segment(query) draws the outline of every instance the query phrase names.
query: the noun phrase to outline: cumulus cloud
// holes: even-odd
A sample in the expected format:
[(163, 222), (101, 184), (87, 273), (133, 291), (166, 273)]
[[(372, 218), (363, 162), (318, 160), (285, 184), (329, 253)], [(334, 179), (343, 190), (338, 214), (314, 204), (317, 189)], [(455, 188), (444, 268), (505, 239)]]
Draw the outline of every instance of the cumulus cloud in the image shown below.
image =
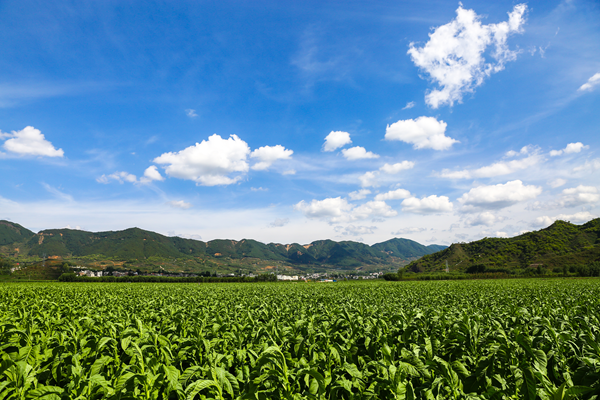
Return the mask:
[(428, 117), (422, 116), (415, 119), (401, 120), (391, 125), (387, 125), (385, 137), (386, 140), (397, 140), (412, 144), (414, 149), (423, 149), (446, 150), (450, 148), (454, 143), (459, 143), (459, 141), (445, 135), (447, 124), (443, 121), (439, 121), (433, 117)]
[(508, 151), (506, 154), (507, 157), (514, 157), (520, 155), (526, 155), (530, 153), (531, 149), (531, 147), (529, 146), (523, 146), (519, 152), (512, 150)]
[(422, 232), (427, 231), (427, 228), (421, 227), (406, 227), (408, 228), (403, 228), (391, 233), (391, 235), (402, 235), (414, 233), (418, 233)]
[(453, 211), (453, 205), (447, 196), (442, 196), (432, 195), (420, 199), (415, 197), (411, 197), (404, 200), (401, 202), (402, 211), (419, 214), (435, 214), (449, 212)]
[(580, 153), (583, 149), (588, 149), (589, 147), (588, 145), (584, 145), (580, 142), (575, 142), (577, 143), (569, 143), (565, 148), (565, 149), (558, 150), (554, 150), (550, 151), (550, 156), (555, 157), (564, 154)]
[(537, 197), (542, 191), (541, 187), (530, 185), (525, 185), (519, 180), (510, 181), (505, 184), (489, 185), (483, 185), (472, 189), (467, 193), (463, 194), (458, 200), (463, 206), (465, 210), (476, 208), (491, 209), (499, 209), (507, 207), (522, 201), (530, 200)]
[(349, 225), (345, 227), (339, 226), (335, 227), (336, 232), (340, 232), (346, 236), (359, 236), (367, 234), (373, 234), (377, 227), (375, 226), (361, 226)]
[(140, 180), (141, 183), (148, 183), (152, 181), (164, 181), (165, 178), (161, 175), (156, 166), (150, 166), (144, 171), (144, 175)]
[(590, 161), (586, 161), (584, 164), (574, 168), (573, 171), (575, 172), (584, 171), (588, 170), (594, 172), (597, 170), (600, 170), (600, 158), (597, 158)]
[(565, 214), (560, 214), (554, 217), (546, 216), (537, 217), (531, 224), (532, 226), (537, 227), (543, 227), (548, 226), (558, 220), (568, 221), (574, 223), (583, 223), (595, 218), (597, 217), (589, 212), (585, 211), (586, 212), (578, 212), (574, 214), (569, 215)]
[(399, 163), (391, 164), (387, 164), (389, 163), (384, 164), (379, 170), (387, 174), (396, 174), (404, 170), (412, 169), (416, 163), (410, 161), (406, 161), (406, 160)]
[(361, 219), (379, 217), (391, 217), (397, 215), (397, 211), (393, 210), (389, 205), (382, 201), (370, 201), (361, 205), (357, 206), (348, 203), (346, 199), (339, 197), (335, 198), (327, 198), (323, 200), (313, 200), (309, 203), (303, 200), (294, 205), (294, 209), (301, 212), (308, 218), (321, 219), (333, 223), (349, 222)]
[(19, 131), (13, 131), (9, 134), (0, 132), (0, 139), (8, 138), (3, 145), (4, 149), (12, 153), (24, 156), (64, 157), (64, 151), (61, 149), (56, 149), (45, 137), (41, 132), (41, 131), (31, 126), (28, 126)]
[[(427, 104), (434, 108), (448, 104), (452, 105), (456, 102), (461, 102), (463, 95), (469, 92), (474, 92), (474, 88), (482, 84), (485, 79), (495, 73), (503, 70), (506, 62), (515, 60), (518, 52), (509, 50), (506, 42), (510, 34), (522, 32), (527, 6), (519, 3), (509, 14), (508, 20), (497, 24), (482, 25), (480, 17), (472, 10), (464, 9), (461, 4), (456, 12), (456, 18), (448, 24), (438, 27), (429, 34), (429, 40), (424, 47), (420, 48), (411, 43), (408, 53), (415, 65), (430, 76), (431, 80), (438, 84), (441, 89), (435, 89), (426, 94), (425, 99)], [(488, 46), (493, 46), (494, 50), (491, 54), (493, 60), (486, 60), (484, 54)]]
[(600, 194), (597, 187), (580, 185), (576, 187), (564, 189), (562, 192), (562, 197), (559, 202), (561, 206), (568, 207), (574, 207), (583, 205), (587, 204), (598, 203), (600, 200)]
[(170, 201), (166, 203), (172, 207), (182, 209), (188, 209), (192, 207), (192, 204), (186, 202), (182, 200), (179, 200), (175, 201)]
[(345, 158), (351, 161), (355, 160), (364, 159), (368, 159), (379, 158), (380, 156), (369, 151), (368, 151), (363, 147), (357, 146), (351, 148), (342, 150), (342, 153)]
[(411, 193), (407, 190), (403, 189), (398, 189), (396, 190), (390, 191), (386, 193), (379, 194), (375, 196), (375, 200), (383, 200), (381, 201), (390, 200), (406, 199), (410, 197), (411, 197)]
[(360, 182), (362, 187), (369, 187), (378, 186), (377, 178), (380, 172), (376, 171), (369, 171), (359, 177)]
[(478, 226), (480, 225), (491, 226), (497, 222), (503, 221), (505, 219), (491, 212), (486, 211), (469, 218), (465, 222), (466, 226)]
[(235, 183), (242, 179), (242, 175), (248, 171), (247, 157), (250, 152), (249, 146), (236, 135), (231, 135), (227, 140), (216, 134), (212, 134), (208, 139), (180, 151), (165, 153), (153, 160), (156, 164), (167, 165), (165, 170), (166, 174), (172, 177), (194, 181), (198, 184), (206, 186), (227, 185)]
[(348, 197), (349, 196), (351, 200), (360, 200), (366, 198), (367, 195), (372, 193), (371, 192), (371, 191), (367, 189), (360, 189), (360, 190), (349, 193)]
[(331, 152), (339, 148), (351, 143), (352, 143), (349, 132), (337, 131), (332, 131), (326, 136), (325, 141), (323, 145), (323, 151), (327, 152)]
[(107, 184), (112, 181), (116, 181), (122, 184), (126, 182), (133, 183), (138, 183), (137, 176), (124, 171), (116, 171), (115, 173), (108, 175), (103, 174), (95, 180), (100, 183)]
[(517, 171), (529, 168), (541, 162), (544, 159), (539, 155), (535, 154), (522, 159), (507, 161), (502, 161), (491, 164), (491, 165), (472, 170), (466, 170), (452, 171), (448, 169), (444, 169), (437, 175), (443, 178), (454, 179), (486, 178), (505, 175), (513, 173)]
[(598, 72), (588, 79), (588, 81), (579, 88), (578, 91), (590, 91), (594, 90), (596, 86), (600, 85), (600, 72)]
[(293, 151), (288, 149), (280, 145), (274, 146), (264, 146), (257, 149), (253, 151), (250, 155), (251, 158), (255, 158), (259, 160), (259, 162), (253, 165), (252, 168), (254, 170), (265, 170), (269, 168), (275, 161), (280, 160), (286, 160), (291, 158)]

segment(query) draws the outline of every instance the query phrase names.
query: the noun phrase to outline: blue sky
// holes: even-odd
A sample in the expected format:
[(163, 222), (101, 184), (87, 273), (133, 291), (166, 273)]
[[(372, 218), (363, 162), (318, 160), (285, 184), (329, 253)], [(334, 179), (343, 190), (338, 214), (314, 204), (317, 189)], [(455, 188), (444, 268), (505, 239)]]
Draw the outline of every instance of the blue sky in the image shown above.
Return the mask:
[(253, 238), (264, 242), (307, 243), (317, 239), (356, 240), (371, 244), (398, 236), (426, 243), (448, 244), (488, 237), (508, 237), (547, 226), (558, 218), (581, 224), (600, 215), (600, 5), (594, 1), (482, 1), (392, 2), (269, 2), (13, 1), (0, 1), (0, 216), (35, 230), (68, 227), (93, 231), (139, 228), (204, 240)]

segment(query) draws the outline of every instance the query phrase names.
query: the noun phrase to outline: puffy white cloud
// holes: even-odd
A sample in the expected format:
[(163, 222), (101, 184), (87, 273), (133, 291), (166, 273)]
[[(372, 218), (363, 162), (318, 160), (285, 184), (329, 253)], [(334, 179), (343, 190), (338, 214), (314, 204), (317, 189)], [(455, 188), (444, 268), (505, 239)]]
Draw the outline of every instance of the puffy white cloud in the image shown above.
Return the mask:
[(487, 211), (478, 214), (466, 220), (465, 223), (468, 226), (478, 226), (480, 225), (491, 226), (497, 222), (503, 221), (505, 219), (491, 212)]
[[(213, 134), (208, 139), (180, 151), (165, 153), (153, 160), (157, 164), (166, 164), (165, 173), (172, 177), (194, 181), (198, 184), (206, 186), (227, 185), (235, 183), (242, 179), (242, 174), (248, 171), (247, 157), (250, 152), (249, 146), (236, 135), (232, 135), (227, 139), (222, 139), (218, 134)], [(238, 172), (236, 176), (229, 176)]]
[(393, 210), (389, 205), (382, 201), (370, 201), (356, 207), (340, 197), (335, 198), (327, 198), (323, 200), (313, 200), (309, 203), (302, 201), (294, 205), (294, 209), (301, 212), (308, 218), (313, 218), (326, 220), (331, 223), (349, 222), (361, 219), (376, 217), (391, 217), (397, 215), (397, 211)]
[(352, 210), (352, 219), (361, 219), (375, 217), (392, 217), (397, 215), (397, 211), (394, 210), (388, 205), (383, 201), (377, 200), (373, 200), (375, 201), (370, 201), (357, 207)]
[(275, 161), (280, 160), (286, 160), (291, 158), (293, 151), (288, 149), (280, 145), (274, 146), (264, 146), (257, 149), (253, 151), (250, 155), (251, 158), (256, 158), (260, 161), (251, 167), (254, 170), (265, 170), (269, 168)]
[(450, 148), (454, 143), (460, 142), (445, 135), (447, 124), (443, 121), (439, 121), (433, 117), (428, 117), (422, 116), (415, 119), (401, 120), (386, 127), (385, 140), (397, 140), (412, 144), (414, 149), (423, 149), (446, 150)]
[(592, 91), (596, 86), (600, 85), (600, 72), (598, 72), (588, 79), (588, 81), (579, 88), (578, 91)]
[(3, 146), (7, 151), (20, 155), (29, 156), (63, 157), (65, 152), (61, 149), (56, 149), (45, 137), (41, 132), (41, 131), (31, 126), (28, 126), (19, 131), (14, 131), (10, 134), (0, 132), (0, 139), (7, 138)]
[(529, 168), (537, 164), (543, 160), (543, 158), (536, 154), (522, 159), (507, 161), (502, 161), (473, 170), (468, 170), (452, 171), (448, 169), (444, 169), (438, 175), (443, 178), (454, 179), (486, 178), (510, 174), (517, 171)]
[(390, 191), (386, 193), (379, 194), (375, 196), (375, 200), (383, 200), (381, 201), (390, 200), (406, 199), (410, 197), (411, 197), (411, 193), (407, 190), (403, 189), (398, 189), (396, 190)]
[(568, 182), (564, 179), (560, 178), (557, 178), (547, 183), (551, 186), (549, 187), (556, 188), (564, 185)]
[(140, 180), (141, 183), (148, 183), (152, 181), (163, 181), (165, 178), (161, 175), (156, 166), (155, 167), (154, 165), (149, 167), (144, 171), (144, 175)]
[(387, 174), (396, 174), (404, 170), (412, 169), (414, 167), (415, 163), (411, 161), (406, 161), (406, 160), (399, 163), (391, 164), (387, 164), (389, 163), (384, 164), (379, 170)]
[(373, 234), (377, 227), (375, 226), (361, 226), (349, 225), (345, 227), (339, 226), (335, 227), (336, 232), (340, 232), (346, 236), (359, 236), (367, 234)]
[(585, 204), (598, 203), (600, 200), (600, 194), (597, 187), (580, 185), (575, 188), (567, 188), (562, 191), (562, 197), (559, 202), (561, 206), (567, 207), (571, 207), (580, 206)]
[(524, 155), (529, 154), (530, 150), (531, 152), (531, 147), (529, 146), (523, 146), (519, 152), (517, 152), (513, 150), (508, 151), (506, 154), (507, 157), (514, 157), (520, 155)]
[(103, 174), (95, 180), (100, 183), (107, 184), (111, 181), (116, 181), (122, 184), (126, 182), (133, 183), (138, 183), (137, 177), (134, 175), (124, 171), (116, 171), (115, 173), (108, 175)]
[(566, 215), (568, 214), (560, 214), (554, 217), (546, 216), (537, 217), (531, 224), (532, 226), (537, 227), (542, 227), (549, 226), (557, 220), (568, 221), (574, 223), (583, 223), (595, 218), (596, 216), (587, 211), (583, 212), (578, 212), (574, 214)]
[(508, 236), (507, 232), (500, 231), (496, 231), (494, 235), (495, 235), (495, 237), (503, 238), (507, 238)]
[(366, 198), (367, 195), (372, 193), (371, 192), (371, 191), (367, 189), (360, 189), (360, 190), (349, 193), (348, 197), (349, 196), (351, 200), (360, 200)]
[(337, 131), (332, 131), (326, 136), (325, 141), (323, 145), (323, 151), (331, 152), (339, 148), (351, 143), (352, 143), (349, 132)]
[(567, 154), (578, 153), (582, 151), (580, 150), (587, 149), (590, 147), (588, 145), (584, 145), (580, 142), (575, 142), (577, 143), (570, 143), (564, 148), (566, 149), (558, 150), (554, 150), (550, 151), (550, 156), (559, 156), (563, 154)]
[(334, 198), (327, 198), (323, 200), (317, 200), (313, 199), (309, 204), (303, 200), (294, 205), (294, 209), (303, 213), (308, 218), (326, 219), (332, 222), (344, 222), (348, 220), (348, 216), (347, 213), (354, 207), (344, 199), (340, 197)]
[(360, 182), (362, 187), (367, 187), (378, 186), (377, 178), (380, 172), (376, 171), (369, 171), (359, 177)]
[(406, 199), (401, 203), (402, 207), (402, 211), (419, 214), (435, 214), (449, 212), (453, 211), (453, 205), (447, 196), (442, 196), (432, 195), (430, 196), (419, 199), (415, 197), (411, 197)]
[[(521, 32), (525, 19), (524, 15), (527, 9), (526, 4), (518, 4), (509, 15), (509, 20), (496, 24), (482, 25), (479, 16), (472, 10), (463, 9), (461, 4), (456, 12), (456, 18), (448, 24), (436, 28), (429, 36), (429, 40), (422, 49), (417, 47), (411, 42), (408, 53), (415, 65), (428, 74), (432, 80), (438, 84), (440, 88), (430, 91), (425, 98), (427, 104), (434, 108), (447, 104), (452, 105), (457, 101), (461, 101), (464, 93), (471, 92), (493, 73), (503, 70), (505, 62), (516, 60), (517, 52), (509, 50), (506, 43), (509, 34)], [(488, 63), (483, 55), (489, 45), (494, 45), (494, 50), (491, 55), (496, 60)]]
[(532, 185), (526, 186), (519, 180), (510, 181), (505, 184), (489, 185), (483, 185), (472, 189), (467, 193), (463, 194), (458, 200), (466, 210), (474, 208), (495, 209), (499, 209), (507, 207), (522, 201), (530, 200), (538, 196), (542, 192), (542, 188)]
[(166, 204), (168, 204), (172, 207), (182, 209), (188, 209), (192, 207), (192, 204), (186, 202), (182, 200), (178, 200), (176, 201), (170, 201)]
[(371, 152), (367, 152), (364, 147), (357, 146), (351, 148), (342, 150), (342, 153), (345, 158), (351, 161), (355, 160), (364, 159), (368, 159), (379, 158), (380, 156), (376, 154)]

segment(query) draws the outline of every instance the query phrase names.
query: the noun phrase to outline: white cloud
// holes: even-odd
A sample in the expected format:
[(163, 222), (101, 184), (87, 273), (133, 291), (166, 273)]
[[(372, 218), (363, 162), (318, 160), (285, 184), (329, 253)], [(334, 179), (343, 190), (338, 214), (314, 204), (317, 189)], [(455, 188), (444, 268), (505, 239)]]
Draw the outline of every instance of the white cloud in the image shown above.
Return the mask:
[(575, 188), (567, 188), (562, 191), (562, 197), (560, 201), (560, 205), (566, 207), (574, 207), (594, 203), (598, 203), (600, 200), (600, 194), (597, 187), (580, 185)]
[(411, 161), (406, 161), (406, 160), (399, 163), (391, 164), (385, 163), (379, 170), (381, 171), (388, 174), (396, 174), (404, 170), (412, 169), (414, 167), (415, 163)]
[(411, 195), (409, 191), (404, 189), (399, 189), (391, 191), (390, 191), (386, 193), (376, 195), (374, 200), (383, 200), (381, 201), (390, 200), (406, 199), (410, 197), (411, 197)]
[(287, 170), (283, 172), (282, 171), (282, 175), (294, 175), (296, 174), (296, 170), (292, 169), (291, 170)]
[(357, 207), (352, 210), (352, 219), (361, 219), (373, 217), (392, 217), (399, 214), (383, 201), (377, 200), (373, 200), (375, 201), (370, 201)]
[(597, 171), (595, 170), (600, 170), (600, 158), (595, 159), (590, 161), (586, 161), (584, 164), (574, 168), (573, 171), (576, 172), (587, 170), (591, 170), (593, 172)]
[(288, 224), (291, 221), (287, 218), (277, 218), (276, 220), (269, 224), (269, 227), (282, 227)]
[(188, 209), (192, 207), (192, 204), (186, 202), (182, 200), (178, 200), (176, 201), (170, 201), (166, 204), (168, 204), (172, 207), (182, 209)]
[(268, 188), (259, 187), (257, 188), (255, 187), (251, 187), (250, 190), (254, 192), (264, 191), (268, 191)]
[(5, 138), (10, 138), (4, 142), (3, 146), (7, 151), (21, 155), (53, 157), (63, 157), (65, 152), (61, 149), (57, 149), (49, 142), (41, 132), (41, 131), (31, 126), (27, 126), (22, 130), (18, 131), (14, 131), (10, 134), (0, 132), (0, 139)]
[(360, 200), (366, 198), (367, 195), (372, 193), (371, 192), (371, 191), (367, 189), (360, 189), (360, 190), (349, 193), (349, 196), (351, 200)]
[(549, 187), (556, 188), (565, 185), (567, 182), (567, 180), (561, 178), (557, 178), (547, 183), (551, 186)]
[(548, 216), (544, 216), (538, 217), (531, 223), (532, 226), (537, 227), (545, 227), (550, 225), (557, 220), (568, 221), (574, 223), (583, 223), (595, 218), (597, 217), (589, 212), (585, 211), (586, 212), (579, 212), (570, 215), (562, 214), (552, 217)]
[(488, 211), (477, 214), (477, 215), (467, 219), (464, 223), (468, 226), (478, 226), (480, 225), (491, 226), (497, 222), (503, 221), (505, 219), (495, 214)]
[[(509, 15), (509, 20), (496, 24), (482, 25), (479, 16), (472, 10), (466, 10), (460, 5), (456, 12), (458, 16), (448, 24), (436, 28), (429, 36), (429, 40), (422, 49), (417, 47), (411, 42), (408, 53), (415, 65), (430, 76), (431, 80), (437, 83), (441, 89), (435, 89), (426, 94), (425, 100), (428, 105), (434, 108), (448, 104), (453, 105), (455, 101), (460, 102), (465, 93), (471, 92), (493, 73), (503, 70), (506, 62), (515, 60), (518, 52), (509, 50), (506, 43), (508, 36), (513, 33), (522, 32), (522, 27), (525, 21), (524, 15), (527, 9), (526, 4), (518, 4)], [(496, 60), (488, 63), (484, 56), (485, 49), (490, 45), (494, 45), (494, 50), (491, 55)]]
[(496, 231), (495, 233), (495, 237), (503, 238), (507, 238), (508, 236), (507, 232), (500, 231)]
[(453, 211), (453, 205), (447, 196), (442, 196), (432, 195), (430, 196), (419, 199), (415, 197), (411, 197), (406, 199), (401, 203), (402, 207), (402, 211), (419, 214), (435, 214), (449, 212)]
[(253, 151), (250, 155), (251, 158), (256, 158), (260, 161), (251, 167), (254, 170), (265, 170), (269, 168), (275, 161), (280, 160), (287, 160), (291, 158), (293, 151), (288, 149), (280, 145), (274, 146), (264, 146), (257, 149)]
[(339, 226), (335, 227), (336, 232), (340, 232), (346, 236), (359, 236), (367, 234), (373, 234), (377, 227), (375, 226), (361, 226), (349, 225), (345, 227)]
[(342, 150), (342, 153), (345, 158), (351, 161), (362, 159), (368, 159), (379, 158), (380, 156), (371, 152), (367, 152), (364, 147), (357, 146), (351, 148)]
[(588, 79), (588, 81), (579, 88), (578, 91), (592, 91), (596, 86), (600, 85), (600, 72), (598, 72)]
[(529, 154), (530, 150), (531, 152), (531, 147), (529, 146), (523, 146), (519, 152), (517, 152), (513, 150), (508, 151), (506, 154), (507, 157), (514, 157), (520, 154), (520, 155), (524, 155)]
[(380, 172), (376, 171), (369, 171), (359, 177), (360, 182), (362, 187), (367, 187), (378, 186), (377, 178)]
[(332, 131), (326, 136), (325, 141), (323, 145), (323, 151), (327, 152), (331, 152), (339, 148), (351, 143), (352, 143), (349, 132), (337, 131)]
[(148, 183), (152, 181), (164, 181), (165, 178), (161, 175), (156, 166), (153, 165), (149, 167), (144, 171), (144, 175), (140, 180), (141, 183)]
[(198, 116), (198, 115), (194, 109), (186, 109), (185, 111), (187, 116), (191, 118), (199, 117)]
[(588, 145), (584, 145), (580, 142), (575, 142), (577, 143), (570, 143), (564, 148), (566, 149), (558, 150), (554, 150), (550, 151), (549, 155), (553, 157), (555, 156), (559, 156), (563, 154), (567, 154), (578, 153), (582, 151), (580, 150), (587, 149), (590, 147)]
[(344, 199), (340, 197), (334, 198), (327, 198), (323, 200), (317, 200), (313, 199), (309, 204), (303, 200), (294, 205), (294, 209), (303, 213), (308, 218), (326, 219), (332, 222), (345, 222), (348, 218), (347, 213), (354, 207)]
[(522, 201), (530, 200), (538, 196), (542, 192), (542, 188), (532, 185), (528, 186), (524, 185), (521, 180), (510, 181), (505, 184), (489, 185), (483, 185), (472, 189), (467, 193), (463, 194), (458, 200), (466, 210), (474, 208), (495, 209), (499, 209), (507, 207)]
[(454, 179), (486, 178), (510, 174), (517, 171), (529, 168), (537, 164), (543, 160), (543, 158), (536, 154), (522, 159), (509, 161), (502, 161), (473, 170), (450, 171), (449, 169), (444, 169), (438, 175), (443, 178)]
[(427, 231), (427, 228), (421, 227), (406, 227), (408, 228), (403, 228), (391, 233), (391, 235), (403, 235), (413, 233), (418, 233), (422, 232)]
[[(166, 164), (166, 174), (172, 177), (194, 181), (198, 184), (206, 186), (227, 185), (235, 183), (242, 179), (242, 175), (248, 171), (247, 157), (250, 152), (248, 145), (236, 135), (232, 135), (227, 139), (222, 139), (218, 134), (213, 134), (208, 139), (180, 151), (165, 153), (153, 160), (156, 164)], [(237, 176), (229, 176), (237, 172)]]
[(397, 140), (412, 144), (414, 149), (423, 149), (446, 150), (450, 148), (454, 143), (460, 142), (445, 135), (447, 124), (443, 121), (439, 121), (433, 117), (428, 117), (422, 116), (415, 119), (401, 120), (391, 125), (387, 125), (385, 137), (386, 140)]
[(126, 182), (133, 183), (138, 183), (137, 177), (134, 175), (124, 171), (116, 171), (115, 173), (108, 175), (103, 174), (95, 180), (100, 183), (107, 184), (111, 181), (116, 181), (122, 184)]
[(415, 106), (415, 102), (413, 101), (409, 102), (408, 102), (405, 107), (402, 108), (402, 110), (410, 109), (414, 107)]

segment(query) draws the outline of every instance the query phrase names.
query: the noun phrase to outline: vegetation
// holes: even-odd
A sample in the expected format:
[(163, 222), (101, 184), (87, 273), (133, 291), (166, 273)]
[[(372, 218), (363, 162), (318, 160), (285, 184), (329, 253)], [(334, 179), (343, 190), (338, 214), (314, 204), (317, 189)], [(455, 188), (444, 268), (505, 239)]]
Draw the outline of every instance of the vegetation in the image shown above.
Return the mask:
[(576, 225), (563, 221), (557, 221), (548, 228), (510, 238), (487, 238), (469, 243), (457, 243), (444, 250), (430, 255), (426, 255), (420, 259), (412, 262), (406, 267), (406, 271), (423, 272), (444, 271), (447, 262), (450, 270), (471, 273), (486, 271), (504, 271), (510, 273), (535, 274), (538, 269), (542, 272), (560, 269), (564, 266), (574, 266), (578, 268), (584, 268), (600, 260), (600, 217), (583, 225)]
[(196, 285), (139, 284), (134, 286), (107, 284), (5, 284), (0, 286), (0, 398), (7, 399), (444, 399), (596, 399), (600, 393), (600, 317), (600, 281), (595, 279), (563, 280), (511, 280), (448, 282), (378, 282), (323, 284), (222, 284)]

